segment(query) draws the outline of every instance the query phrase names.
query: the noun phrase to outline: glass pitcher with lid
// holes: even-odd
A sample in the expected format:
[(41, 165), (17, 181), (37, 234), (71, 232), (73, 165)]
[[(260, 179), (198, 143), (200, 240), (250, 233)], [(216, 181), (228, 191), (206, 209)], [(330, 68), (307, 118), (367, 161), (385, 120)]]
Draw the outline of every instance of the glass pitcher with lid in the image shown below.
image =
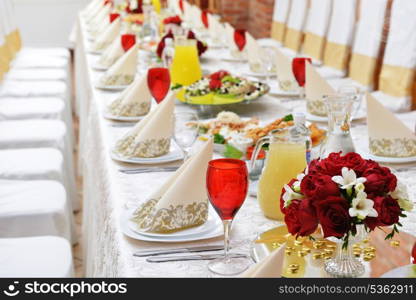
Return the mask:
[(309, 130), (303, 125), (305, 116), (301, 113), (294, 116), (295, 125), (289, 127), (273, 130), (269, 135), (258, 140), (251, 159), (250, 167), (252, 168), (261, 149), (265, 144), (269, 144), (269, 148), (266, 155), (265, 165), (259, 180), (257, 193), (257, 197), (261, 209), (264, 215), (268, 218), (281, 221), (284, 217), (280, 209), (280, 196), (283, 188), (292, 178), (296, 178), (307, 166), (307, 161), (306, 157), (308, 148), (309, 134)]

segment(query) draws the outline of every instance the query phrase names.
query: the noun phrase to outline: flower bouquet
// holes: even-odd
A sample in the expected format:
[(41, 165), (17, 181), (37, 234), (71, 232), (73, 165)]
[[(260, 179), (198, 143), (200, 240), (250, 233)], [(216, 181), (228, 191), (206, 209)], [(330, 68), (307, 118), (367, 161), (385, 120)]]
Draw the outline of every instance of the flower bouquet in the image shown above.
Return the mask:
[[(320, 225), (324, 238), (335, 238), (340, 245), (339, 256), (343, 252), (351, 252), (350, 241), (357, 241), (359, 231), (371, 232), (376, 228), (390, 226), (390, 232), (386, 234), (386, 239), (391, 239), (398, 232), (401, 224), (399, 219), (406, 217), (405, 212), (412, 210), (413, 204), (408, 198), (406, 187), (397, 181), (396, 176), (386, 167), (380, 166), (376, 161), (363, 159), (358, 153), (349, 153), (344, 156), (339, 153), (331, 153), (327, 158), (319, 160), (313, 160), (305, 171), (285, 185), (281, 193), (280, 206), (285, 216), (284, 220), (291, 234), (297, 236), (309, 236), (313, 239), (312, 235)], [(326, 262), (325, 269), (329, 274), (340, 277), (351, 277), (361, 275), (364, 271), (362, 264), (353, 257), (349, 255), (335, 258)]]

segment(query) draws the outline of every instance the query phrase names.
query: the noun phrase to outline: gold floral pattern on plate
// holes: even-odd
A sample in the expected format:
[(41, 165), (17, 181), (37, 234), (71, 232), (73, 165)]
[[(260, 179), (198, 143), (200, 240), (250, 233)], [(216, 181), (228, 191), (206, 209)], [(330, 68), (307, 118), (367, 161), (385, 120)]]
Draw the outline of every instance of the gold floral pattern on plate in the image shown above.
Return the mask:
[(161, 156), (169, 153), (171, 138), (149, 139), (135, 143), (135, 136), (130, 135), (117, 142), (115, 151), (120, 154), (126, 157), (131, 157), (152, 158)]
[(389, 157), (394, 157), (398, 158), (416, 156), (416, 140), (407, 138), (400, 138), (386, 139), (388, 138), (377, 139), (369, 138), (369, 146), (371, 153), (378, 156)]
[(128, 85), (133, 82), (134, 78), (134, 75), (123, 75), (120, 74), (116, 75), (105, 75), (101, 78), (100, 83), (103, 85), (108, 86), (127, 85)]
[(150, 232), (161, 233), (170, 233), (201, 225), (206, 222), (208, 215), (208, 199), (203, 202), (194, 202), (188, 205), (182, 206), (184, 205), (169, 206), (169, 208), (164, 208), (155, 210), (156, 205), (160, 199), (150, 199), (138, 209), (134, 212), (131, 220), (137, 224), (139, 229)]
[(114, 101), (110, 104), (107, 111), (113, 115), (118, 116), (133, 117), (146, 115), (150, 110), (151, 103), (148, 101), (138, 103), (136, 102), (126, 104), (122, 104), (122, 99), (119, 98)]
[(320, 100), (308, 100), (307, 103), (307, 111), (312, 115), (320, 116), (322, 117), (326, 117), (327, 115), (327, 110), (325, 102)]

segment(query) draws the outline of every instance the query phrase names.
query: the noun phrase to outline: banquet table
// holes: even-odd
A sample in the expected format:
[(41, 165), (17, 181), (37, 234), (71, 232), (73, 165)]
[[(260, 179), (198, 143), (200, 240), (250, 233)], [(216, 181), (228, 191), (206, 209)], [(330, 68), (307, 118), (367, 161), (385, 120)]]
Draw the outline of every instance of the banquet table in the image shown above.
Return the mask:
[[(89, 43), (84, 21), (80, 15), (77, 22), (75, 61), (76, 95), (77, 101), (76, 106), (80, 119), (80, 162), (83, 178), (83, 238), (85, 275), (91, 277), (214, 277), (208, 270), (206, 261), (184, 261), (164, 263), (147, 263), (145, 258), (133, 257), (134, 251), (152, 248), (167, 248), (199, 245), (222, 244), (222, 237), (194, 242), (176, 244), (154, 243), (130, 239), (124, 235), (120, 226), (121, 216), (126, 207), (138, 206), (156, 189), (166, 180), (171, 173), (123, 174), (118, 169), (134, 166), (117, 162), (111, 159), (111, 150), (116, 140), (130, 128), (104, 118), (103, 111), (110, 101), (118, 96), (120, 92), (98, 90), (94, 86), (102, 72), (94, 71), (92, 67), (99, 56), (88, 53)], [(249, 196), (234, 220), (231, 238), (232, 252), (249, 254), (252, 241), (261, 233), (280, 224), (263, 216), (255, 197)], [(263, 122), (272, 121), (305, 104), (301, 100), (277, 98), (267, 95), (252, 103), (236, 105), (234, 111), (244, 117), (258, 117)], [(212, 71), (222, 69), (229, 70), (237, 74), (245, 68), (244, 64), (227, 62), (220, 59), (227, 50), (210, 49), (201, 60), (203, 71)], [(354, 141), (359, 152), (367, 147), (367, 132), (365, 123), (354, 123), (352, 130)], [(410, 186), (416, 186), (416, 166), (414, 165), (398, 173), (399, 178)], [(416, 213), (412, 212), (403, 223), (403, 231), (412, 232), (416, 226)], [(147, 70), (146, 53), (140, 52), (138, 73), (143, 74)], [(178, 102), (175, 111), (193, 110), (193, 107)], [(415, 121), (416, 113), (403, 115), (402, 120)], [(416, 199), (416, 189), (409, 189), (412, 199)], [(172, 164), (177, 166), (180, 161)]]

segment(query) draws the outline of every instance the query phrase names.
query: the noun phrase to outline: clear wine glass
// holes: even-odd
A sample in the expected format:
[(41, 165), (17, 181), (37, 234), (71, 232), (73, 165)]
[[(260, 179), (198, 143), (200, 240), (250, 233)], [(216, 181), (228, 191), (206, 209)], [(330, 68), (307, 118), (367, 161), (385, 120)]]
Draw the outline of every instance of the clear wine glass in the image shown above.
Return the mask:
[(264, 70), (267, 84), (270, 85), (270, 77), (275, 67), (275, 52), (273, 48), (268, 46), (261, 48), (261, 59), (263, 67), (262, 69)]
[(188, 158), (190, 149), (196, 140), (198, 133), (198, 119), (197, 115), (193, 112), (176, 112), (174, 118), (175, 122), (174, 127), (174, 139), (183, 152), (184, 154), (184, 162)]
[(208, 265), (208, 269), (215, 274), (228, 276), (240, 274), (250, 266), (250, 259), (247, 255), (239, 254), (229, 254), (229, 236), (233, 219), (236, 214), (243, 204), (247, 195), (248, 187), (248, 172), (246, 164), (243, 160), (224, 158), (226, 159), (219, 159), (211, 160), (208, 165), (206, 182), (209, 200), (212, 205), (222, 220), (224, 229), (224, 257), (211, 261)]

